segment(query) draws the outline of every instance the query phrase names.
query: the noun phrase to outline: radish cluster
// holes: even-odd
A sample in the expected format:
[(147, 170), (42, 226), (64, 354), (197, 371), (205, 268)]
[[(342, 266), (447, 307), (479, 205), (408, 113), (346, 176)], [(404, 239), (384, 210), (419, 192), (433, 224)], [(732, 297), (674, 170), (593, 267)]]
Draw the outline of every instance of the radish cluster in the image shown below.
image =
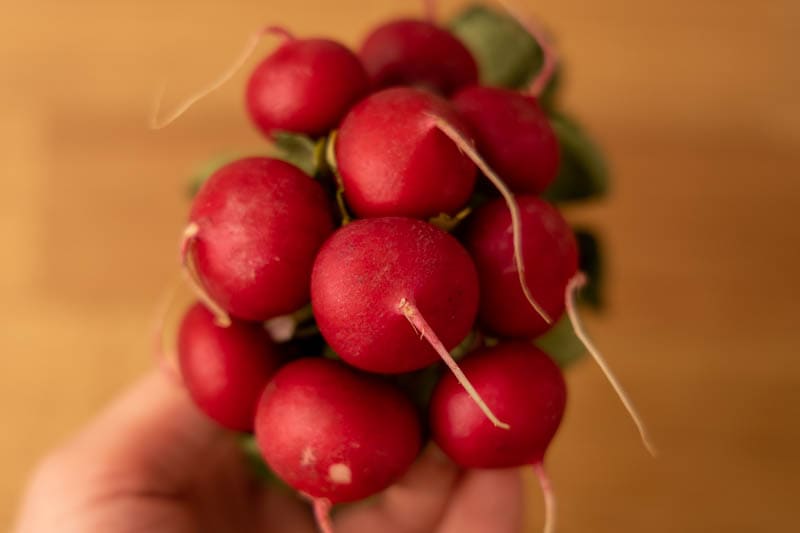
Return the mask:
[[(401, 19), (382, 25), (367, 36), (357, 53), (329, 39), (294, 37), (277, 28), (281, 42), (251, 73), (245, 93), (246, 113), (272, 146), (262, 154), (229, 161), (206, 177), (194, 198), (181, 247), (182, 262), (200, 301), (186, 313), (179, 331), (179, 364), (185, 385), (200, 410), (228, 429), (254, 434), (265, 464), (282, 480), (314, 503), (321, 529), (329, 530), (329, 505), (364, 499), (387, 488), (407, 471), (429, 438), (463, 468), (536, 467), (545, 488), (550, 487), (541, 464), (564, 415), (567, 392), (556, 354), (547, 354), (534, 344), (565, 316), (570, 282), (579, 274), (580, 254), (574, 232), (555, 206), (540, 197), (559, 179), (564, 145), (536, 91), (549, 86), (535, 64), (523, 63), (535, 78), (524, 88), (481, 85), (486, 66), (475, 59), (474, 45), (432, 21)], [(425, 369), (436, 383), (405, 379), (409, 373)], [(538, 41), (522, 29), (529, 45)]]

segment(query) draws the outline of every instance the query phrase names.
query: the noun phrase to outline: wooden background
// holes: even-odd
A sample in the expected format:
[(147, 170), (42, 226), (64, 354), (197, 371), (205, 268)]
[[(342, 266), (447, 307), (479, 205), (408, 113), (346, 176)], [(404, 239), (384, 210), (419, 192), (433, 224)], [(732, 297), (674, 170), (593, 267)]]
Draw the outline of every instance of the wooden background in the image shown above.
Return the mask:
[[(703, 532), (788, 531), (800, 522), (800, 368), (797, 301), (800, 247), (800, 68), (800, 3), (793, 0), (755, 1), (528, 0), (528, 5), (554, 29), (569, 67), (564, 101), (602, 142), (614, 166), (614, 195), (601, 205), (570, 210), (570, 216), (601, 227), (610, 252), (609, 310), (588, 323), (648, 420), (663, 455), (656, 461), (647, 458), (628, 419), (597, 369), (586, 361), (570, 371), (571, 400), (566, 421), (548, 460), (559, 495), (561, 532)], [(0, 274), (0, 528), (12, 520), (25, 477), (39, 456), (85, 421), (126, 384), (151, 365), (148, 335), (156, 301), (177, 276), (176, 245), (186, 211), (184, 183), (196, 164), (215, 154), (264, 147), (243, 114), (240, 95), (245, 73), (168, 129), (154, 134), (145, 128), (147, 112), (160, 81), (169, 80), (168, 103), (187, 93), (227, 65), (251, 30), (263, 23), (284, 23), (301, 35), (326, 33), (354, 45), (372, 24), (398, 13), (417, 13), (416, 2), (351, 0), (172, 1), (4, 1), (0, 21)], [(530, 485), (530, 532), (539, 529), (540, 493)], [(443, 1), (442, 11), (451, 13), (460, 3)]]

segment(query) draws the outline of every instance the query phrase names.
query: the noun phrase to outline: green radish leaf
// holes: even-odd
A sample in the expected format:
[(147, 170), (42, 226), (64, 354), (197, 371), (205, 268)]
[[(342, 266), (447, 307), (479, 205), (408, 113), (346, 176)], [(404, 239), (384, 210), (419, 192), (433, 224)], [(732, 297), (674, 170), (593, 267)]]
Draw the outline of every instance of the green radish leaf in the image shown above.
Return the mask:
[(322, 162), (322, 149), (325, 143), (324, 139), (316, 141), (309, 137), (304, 135), (290, 132), (279, 132), (273, 135), (273, 150), (270, 156), (284, 161), (296, 166), (311, 176), (315, 176), (320, 169)]
[(595, 309), (602, 309), (604, 302), (604, 267), (601, 242), (591, 230), (583, 228), (575, 228), (574, 231), (579, 251), (579, 267), (581, 271), (585, 272), (588, 278), (588, 283), (581, 291), (581, 297), (579, 301), (586, 304)]
[(609, 177), (607, 167), (601, 152), (585, 131), (576, 122), (561, 114), (556, 114), (551, 117), (551, 124), (558, 139), (561, 150), (561, 166), (557, 177), (543, 195), (546, 200), (556, 203), (568, 202), (589, 199), (607, 194)]
[(242, 155), (222, 154), (210, 159), (199, 165), (189, 178), (188, 183), (187, 192), (189, 197), (193, 198), (208, 179), (213, 174), (220, 168), (225, 165), (243, 157)]
[(497, 11), (481, 5), (474, 5), (467, 8), (457, 15), (448, 25), (450, 29), (465, 45), (472, 53), (478, 64), (482, 84), (517, 89), (525, 87), (542, 65), (543, 59), (542, 52), (535, 39), (512, 17), (501, 11)]
[(585, 348), (575, 334), (569, 319), (565, 314), (549, 331), (535, 340), (534, 344), (548, 354), (562, 369), (567, 367), (584, 356), (586, 352)]

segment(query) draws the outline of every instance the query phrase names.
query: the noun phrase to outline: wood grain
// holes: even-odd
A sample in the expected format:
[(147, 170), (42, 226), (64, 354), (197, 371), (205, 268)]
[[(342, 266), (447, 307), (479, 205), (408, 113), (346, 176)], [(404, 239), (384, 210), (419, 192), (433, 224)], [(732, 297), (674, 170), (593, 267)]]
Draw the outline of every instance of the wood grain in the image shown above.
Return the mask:
[[(666, 2), (544, 0), (527, 2), (555, 31), (568, 69), (564, 106), (583, 119), (608, 152), (615, 178), (613, 195), (601, 204), (571, 208), (568, 216), (599, 228), (609, 251), (609, 310), (588, 320), (592, 331), (641, 408), (663, 453), (657, 461), (647, 458), (613, 393), (592, 364), (582, 362), (568, 374), (571, 395), (566, 422), (548, 459), (560, 500), (560, 531), (737, 532), (790, 530), (800, 519), (796, 496), (800, 491), (800, 360), (797, 356), (800, 255), (800, 136), (799, 3), (792, 1)], [(172, 103), (225, 66), (257, 22), (286, 24), (300, 34), (330, 34), (354, 45), (371, 25), (396, 13), (415, 14), (414, 3), (354, 0), (190, 1), (35, 1), (4, 4), (0, 30), (0, 294), (0, 420), (0, 524), (11, 523), (25, 478), (36, 461), (150, 365), (149, 327), (159, 295), (176, 279), (176, 244), (187, 206), (183, 195), (186, 176), (209, 155), (257, 151), (265, 146), (243, 117), (240, 92), (244, 74), (163, 132), (148, 132), (145, 117), (159, 82), (169, 80), (167, 101)], [(531, 482), (529, 530), (539, 531), (539, 494)], [(442, 12), (452, 12), (460, 3), (442, 2)]]

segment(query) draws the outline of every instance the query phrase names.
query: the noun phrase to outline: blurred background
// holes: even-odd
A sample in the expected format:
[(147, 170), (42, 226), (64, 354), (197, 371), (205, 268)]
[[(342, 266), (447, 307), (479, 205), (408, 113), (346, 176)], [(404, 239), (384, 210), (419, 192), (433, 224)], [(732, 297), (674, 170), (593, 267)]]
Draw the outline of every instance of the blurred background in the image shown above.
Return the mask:
[[(568, 217), (600, 229), (608, 252), (607, 309), (587, 316), (588, 326), (643, 413), (662, 452), (656, 461), (647, 456), (629, 419), (597, 368), (586, 359), (568, 371), (571, 394), (566, 421), (549, 455), (549, 467), (560, 498), (560, 532), (787, 531), (800, 522), (800, 359), (797, 355), (800, 254), (800, 107), (799, 103), (800, 3), (792, 0), (690, 2), (517, 0), (551, 27), (566, 63), (562, 102), (600, 142), (613, 166), (613, 193), (600, 203), (570, 208)], [(149, 334), (158, 300), (178, 276), (176, 244), (187, 212), (186, 182), (198, 164), (219, 153), (263, 150), (264, 142), (248, 122), (241, 104), (246, 71), (164, 131), (150, 132), (145, 122), (159, 84), (168, 80), (167, 106), (225, 69), (252, 30), (264, 23), (282, 23), (300, 35), (327, 34), (355, 46), (371, 26), (392, 16), (421, 14), (418, 3), (383, 0), (148, 1), (150, 0), (4, 2), (0, 28), (0, 357), (0, 527), (11, 525), (25, 480), (38, 458), (81, 425), (118, 392), (153, 364)], [(530, 477), (528, 530), (540, 530), (540, 496)], [(441, 14), (448, 17), (466, 2), (442, 1)]]

